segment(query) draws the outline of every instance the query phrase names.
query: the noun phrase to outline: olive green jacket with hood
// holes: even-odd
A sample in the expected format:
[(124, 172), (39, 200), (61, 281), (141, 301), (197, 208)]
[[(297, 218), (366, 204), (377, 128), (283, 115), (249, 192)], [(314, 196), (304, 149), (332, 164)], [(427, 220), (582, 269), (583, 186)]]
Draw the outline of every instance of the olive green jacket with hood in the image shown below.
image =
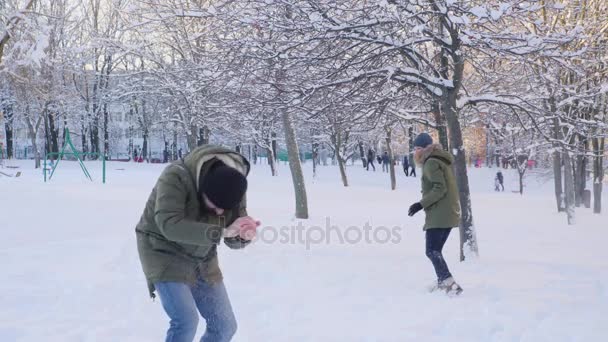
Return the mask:
[(440, 145), (434, 144), (425, 148), (422, 152), (421, 158), (423, 171), (421, 179), (423, 196), (420, 202), (424, 209), (426, 214), (424, 230), (435, 228), (450, 228), (459, 226), (460, 218), (460, 213), (459, 192), (454, 174), (452, 169), (452, 165), (454, 161), (452, 155), (442, 149)]
[[(172, 163), (164, 169), (150, 195), (140, 220), (136, 227), (137, 246), (141, 263), (147, 282), (150, 295), (154, 299), (154, 282), (178, 282), (194, 284), (198, 276), (211, 283), (222, 280), (216, 249), (222, 238), (223, 230), (235, 221), (238, 217), (247, 216), (245, 195), (237, 209), (226, 210), (220, 217), (205, 207), (198, 191), (199, 176), (203, 177), (214, 163), (221, 162), (247, 175), (250, 168), (248, 161), (241, 155), (236, 152), (219, 146), (205, 145), (195, 149), (181, 160)], [(237, 237), (223, 239), (227, 246), (236, 249), (244, 247), (248, 242)]]

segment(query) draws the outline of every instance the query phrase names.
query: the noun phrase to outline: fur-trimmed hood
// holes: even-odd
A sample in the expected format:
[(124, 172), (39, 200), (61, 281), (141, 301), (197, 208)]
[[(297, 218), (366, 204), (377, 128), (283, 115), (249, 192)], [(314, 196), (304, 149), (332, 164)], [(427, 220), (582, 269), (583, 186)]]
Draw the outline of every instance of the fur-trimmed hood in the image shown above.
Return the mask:
[(449, 166), (453, 164), (454, 160), (453, 156), (448, 152), (444, 150), (439, 144), (432, 144), (423, 149), (422, 153), (419, 155), (419, 159), (415, 161), (421, 165), (425, 162), (431, 157), (436, 158), (444, 162)]

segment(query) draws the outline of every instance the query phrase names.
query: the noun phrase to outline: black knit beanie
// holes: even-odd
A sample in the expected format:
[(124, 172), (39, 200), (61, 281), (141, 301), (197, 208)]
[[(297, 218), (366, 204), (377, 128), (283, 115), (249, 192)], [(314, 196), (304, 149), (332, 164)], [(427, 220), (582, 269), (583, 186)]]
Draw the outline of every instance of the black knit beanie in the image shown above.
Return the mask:
[(199, 192), (204, 195), (217, 207), (225, 210), (229, 210), (237, 207), (241, 201), (247, 189), (247, 180), (244, 175), (234, 168), (224, 165), (220, 165), (209, 170), (200, 184)]

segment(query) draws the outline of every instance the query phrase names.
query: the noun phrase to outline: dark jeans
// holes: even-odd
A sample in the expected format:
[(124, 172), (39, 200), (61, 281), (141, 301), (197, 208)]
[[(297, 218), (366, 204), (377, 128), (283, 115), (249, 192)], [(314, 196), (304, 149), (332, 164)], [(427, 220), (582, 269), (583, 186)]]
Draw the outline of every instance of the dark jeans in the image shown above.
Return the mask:
[(426, 230), (426, 256), (431, 260), (439, 282), (441, 282), (452, 276), (442, 254), (443, 247), (448, 238), (452, 228), (432, 228)]
[(416, 168), (413, 166), (411, 166), (411, 169), (410, 176), (416, 177)]
[(404, 166), (404, 167), (403, 169), (406, 176), (407, 178), (409, 175), (409, 166)]
[(370, 170), (369, 169), (370, 164), (375, 172), (375, 166), (373, 160), (374, 159), (370, 159), (370, 161), (368, 161), (366, 170)]

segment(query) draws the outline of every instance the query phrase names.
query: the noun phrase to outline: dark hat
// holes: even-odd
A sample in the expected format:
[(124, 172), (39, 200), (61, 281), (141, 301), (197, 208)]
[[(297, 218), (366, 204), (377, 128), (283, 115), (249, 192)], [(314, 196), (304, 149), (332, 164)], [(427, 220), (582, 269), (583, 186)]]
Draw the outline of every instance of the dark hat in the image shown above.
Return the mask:
[(237, 207), (241, 201), (247, 189), (247, 179), (242, 173), (235, 169), (224, 165), (220, 165), (208, 171), (201, 183), (199, 190), (200, 193), (205, 195), (213, 204), (219, 208), (227, 210)]
[(432, 138), (429, 134), (425, 133), (421, 133), (415, 138), (414, 143), (414, 147), (419, 147), (424, 148), (432, 144), (433, 142)]

